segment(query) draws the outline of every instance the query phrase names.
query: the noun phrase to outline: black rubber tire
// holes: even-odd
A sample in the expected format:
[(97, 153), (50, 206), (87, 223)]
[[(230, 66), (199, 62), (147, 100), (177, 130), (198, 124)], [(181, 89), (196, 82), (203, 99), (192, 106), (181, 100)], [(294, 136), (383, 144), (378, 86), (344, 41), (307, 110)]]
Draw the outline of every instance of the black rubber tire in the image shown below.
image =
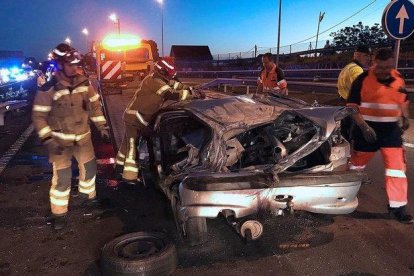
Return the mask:
[[(175, 245), (168, 239), (165, 234), (161, 233), (135, 232), (118, 237), (106, 244), (103, 248), (100, 262), (103, 275), (170, 275), (175, 271), (177, 264), (177, 254)], [(134, 246), (139, 246), (137, 242), (143, 242), (141, 245), (157, 244), (149, 249), (147, 250), (151, 251), (156, 247), (156, 252), (150, 253), (146, 256), (126, 256), (125, 254), (131, 253), (127, 251), (133, 249), (133, 253), (136, 253)]]
[(208, 234), (207, 227), (206, 218), (202, 217), (190, 217), (185, 223), (185, 238), (191, 246), (194, 246), (204, 244), (208, 239)]

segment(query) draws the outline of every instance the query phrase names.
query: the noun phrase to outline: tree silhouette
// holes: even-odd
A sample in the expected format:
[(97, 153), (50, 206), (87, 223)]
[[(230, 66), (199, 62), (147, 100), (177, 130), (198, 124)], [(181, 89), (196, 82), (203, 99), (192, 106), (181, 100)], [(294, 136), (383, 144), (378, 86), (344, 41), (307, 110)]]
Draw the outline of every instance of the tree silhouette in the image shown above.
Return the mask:
[(336, 32), (333, 32), (329, 35), (333, 37), (333, 46), (338, 48), (347, 47), (354, 47), (360, 44), (363, 44), (371, 46), (380, 45), (384, 46), (392, 44), (393, 40), (389, 39), (380, 25), (377, 23), (370, 27), (368, 26), (364, 26), (362, 22), (359, 22), (358, 24), (351, 27), (346, 27)]

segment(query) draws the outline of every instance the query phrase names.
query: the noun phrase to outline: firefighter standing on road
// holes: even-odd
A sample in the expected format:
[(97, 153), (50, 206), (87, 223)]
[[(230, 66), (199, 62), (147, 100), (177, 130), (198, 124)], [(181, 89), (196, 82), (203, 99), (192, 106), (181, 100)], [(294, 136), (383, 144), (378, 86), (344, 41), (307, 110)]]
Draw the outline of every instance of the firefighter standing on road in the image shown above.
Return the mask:
[(47, 148), (49, 153), (49, 160), (53, 166), (52, 184), (50, 190), (50, 199), (53, 227), (58, 231), (66, 225), (66, 217), (71, 186), (71, 161), (73, 155), (79, 164), (79, 195), (85, 200), (85, 204), (89, 206), (97, 203), (95, 185), (96, 170), (97, 168), (89, 124), (89, 119), (94, 123), (102, 136), (106, 138), (109, 136), (105, 119), (102, 113), (99, 96), (90, 84), (87, 78), (76, 73), (82, 56), (74, 49), (66, 44), (59, 44), (53, 51), (53, 57), (57, 64), (57, 71), (51, 80), (40, 88), (35, 98), (33, 108), (33, 122), (40, 139)]
[[(370, 48), (364, 45), (359, 45), (355, 50), (353, 54), (353, 60), (342, 69), (338, 77), (337, 86), (340, 100), (343, 105), (348, 99), (352, 84), (357, 77), (364, 72), (364, 68), (366, 68), (370, 65), (371, 57)], [(341, 132), (344, 137), (349, 141), (351, 140), (352, 124), (352, 119), (348, 117), (341, 121)]]
[(166, 100), (186, 100), (191, 97), (189, 89), (175, 78), (176, 72), (175, 68), (165, 60), (161, 59), (155, 63), (154, 70), (151, 74), (144, 78), (130, 103), (128, 105), (124, 113), (123, 117), (125, 125), (125, 132), (122, 144), (116, 158), (115, 170), (117, 177), (125, 181), (130, 184), (141, 184), (141, 180), (138, 177), (138, 165), (136, 162), (136, 150), (137, 144), (145, 129)]
[(405, 83), (400, 74), (394, 68), (393, 52), (389, 49), (379, 49), (376, 54), (373, 67), (367, 72), (362, 73), (353, 83), (347, 105), (360, 111), (352, 117), (359, 128), (355, 128), (354, 135), (354, 148), (351, 158), (350, 169), (363, 170), (376, 151), (380, 150), (384, 160), (385, 170), (385, 185), (389, 201), (388, 210), (391, 216), (402, 223), (413, 223), (412, 216), (406, 213), (408, 183), (406, 175), (406, 166), (404, 152), (402, 145), (402, 131), (408, 129), (409, 125), (408, 101), (405, 92)]
[(284, 74), (281, 68), (280, 68), (274, 63), (272, 53), (265, 53), (262, 57), (263, 68), (258, 79), (258, 85), (257, 89), (256, 94), (267, 93), (273, 93), (287, 95), (287, 83), (285, 79)]

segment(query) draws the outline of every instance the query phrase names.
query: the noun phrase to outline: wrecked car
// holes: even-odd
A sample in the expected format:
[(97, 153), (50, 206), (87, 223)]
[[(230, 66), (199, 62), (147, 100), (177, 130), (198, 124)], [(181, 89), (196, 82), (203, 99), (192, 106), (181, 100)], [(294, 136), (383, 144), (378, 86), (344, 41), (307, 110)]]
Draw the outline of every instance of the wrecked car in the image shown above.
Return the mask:
[[(177, 227), (181, 235), (193, 244), (203, 243), (207, 236), (207, 228), (206, 219), (223, 215), (240, 236), (248, 240), (259, 239), (263, 232), (263, 224), (254, 216), (262, 211), (269, 212), (277, 216), (299, 210), (324, 214), (347, 214), (354, 211), (358, 204), (357, 194), (360, 188), (363, 175), (358, 172), (349, 170), (347, 164), (350, 153), (350, 144), (340, 135), (340, 121), (352, 113), (351, 109), (344, 107), (320, 106), (311, 105), (299, 100), (282, 96), (269, 95), (264, 97), (240, 96), (232, 96), (210, 91), (204, 91), (206, 98), (182, 103), (175, 103), (163, 108), (152, 125), (153, 131), (150, 138), (140, 145), (139, 152), (149, 152), (148, 166), (144, 173), (147, 179), (151, 179), (165, 194), (171, 203)], [(145, 160), (140, 160), (141, 164), (145, 164)]]

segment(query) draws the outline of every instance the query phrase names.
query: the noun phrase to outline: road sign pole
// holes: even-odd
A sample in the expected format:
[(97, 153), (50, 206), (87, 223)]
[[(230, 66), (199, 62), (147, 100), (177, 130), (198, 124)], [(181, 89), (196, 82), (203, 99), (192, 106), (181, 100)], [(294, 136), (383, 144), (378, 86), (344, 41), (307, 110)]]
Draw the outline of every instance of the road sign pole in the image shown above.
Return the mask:
[(399, 54), (400, 50), (400, 44), (401, 40), (399, 39), (398, 38), (395, 42), (394, 53), (395, 65), (395, 69), (398, 69)]

